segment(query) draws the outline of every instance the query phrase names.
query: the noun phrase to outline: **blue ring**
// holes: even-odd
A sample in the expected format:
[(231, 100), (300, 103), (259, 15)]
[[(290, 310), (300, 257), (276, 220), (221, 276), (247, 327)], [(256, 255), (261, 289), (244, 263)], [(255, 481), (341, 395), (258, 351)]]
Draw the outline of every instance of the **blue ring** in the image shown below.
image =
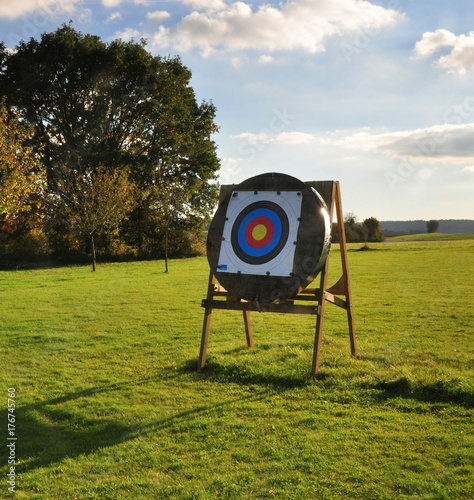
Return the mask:
[[(274, 211), (267, 208), (257, 208), (246, 215), (239, 226), (237, 234), (237, 242), (242, 251), (251, 257), (262, 257), (274, 250), (281, 238), (282, 234), (282, 224), (280, 218)], [(271, 221), (274, 227), (274, 233), (270, 242), (262, 248), (255, 248), (249, 245), (246, 240), (245, 234), (248, 224), (257, 217), (266, 217)]]

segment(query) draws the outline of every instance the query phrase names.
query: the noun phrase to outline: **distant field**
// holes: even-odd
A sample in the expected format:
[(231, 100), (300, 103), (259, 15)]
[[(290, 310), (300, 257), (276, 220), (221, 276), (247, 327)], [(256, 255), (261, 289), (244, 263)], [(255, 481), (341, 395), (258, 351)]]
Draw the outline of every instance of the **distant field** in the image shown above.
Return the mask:
[[(255, 348), (247, 350), (241, 315), (236, 313), (215, 310), (211, 326), (207, 369), (202, 375), (195, 373), (203, 315), (200, 303), (205, 294), (208, 274), (206, 258), (171, 261), (169, 274), (165, 274), (163, 262), (104, 264), (93, 274), (88, 266), (0, 272), (0, 343), (3, 368), (1, 376), (3, 429), (7, 429), (7, 388), (16, 390), (16, 499), (116, 499), (209, 499), (383, 500), (406, 499), (441, 500), (469, 500), (474, 498), (474, 380), (474, 314), (474, 239), (437, 241), (390, 241), (369, 245), (373, 251), (359, 252), (360, 245), (350, 245), (349, 262), (353, 286), (355, 319), (361, 359), (351, 359), (344, 312), (328, 303), (319, 381), (310, 380), (314, 320), (313, 316), (253, 314)], [(4, 432), (0, 498), (7, 498), (7, 438)], [(339, 251), (333, 246), (330, 282), (338, 278)]]
[(474, 240), (474, 234), (464, 233), (447, 234), (439, 233), (422, 233), (420, 234), (414, 234), (391, 237), (387, 238), (387, 241), (443, 241), (466, 240)]

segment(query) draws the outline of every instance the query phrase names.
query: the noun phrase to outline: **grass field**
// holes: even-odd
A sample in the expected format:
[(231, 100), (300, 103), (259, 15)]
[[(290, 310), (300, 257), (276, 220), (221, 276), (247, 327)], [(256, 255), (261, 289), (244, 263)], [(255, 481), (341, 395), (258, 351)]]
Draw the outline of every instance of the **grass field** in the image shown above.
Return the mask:
[(466, 240), (470, 240), (474, 239), (474, 234), (452, 233), (454, 234), (444, 233), (422, 233), (418, 234), (413, 234), (391, 237), (387, 241), (447, 241)]
[[(0, 498), (14, 497), (7, 489), (7, 412), (8, 388), (15, 389), (15, 419), (16, 499), (302, 499), (387, 499), (473, 500), (474, 496), (474, 392), (473, 369), (474, 239), (439, 241), (392, 241), (370, 245), (373, 251), (360, 252), (351, 245), (349, 256), (360, 359), (351, 359), (344, 311), (327, 304), (319, 381), (310, 380), (314, 316), (252, 314), (256, 348), (246, 349), (241, 314), (215, 310), (211, 327), (207, 370), (202, 374), (195, 373), (203, 314), (200, 304), (205, 295), (208, 273), (206, 258), (172, 261), (167, 275), (162, 262), (102, 264), (94, 274), (87, 266), (0, 272), (0, 317), (3, 450)], [(331, 281), (338, 278), (339, 251), (335, 245), (331, 252)]]

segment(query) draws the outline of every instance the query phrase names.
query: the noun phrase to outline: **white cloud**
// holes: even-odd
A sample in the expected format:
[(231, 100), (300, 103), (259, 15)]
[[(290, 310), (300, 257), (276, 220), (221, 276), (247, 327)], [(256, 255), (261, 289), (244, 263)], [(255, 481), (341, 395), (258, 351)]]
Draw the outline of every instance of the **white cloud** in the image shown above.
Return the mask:
[(422, 39), (415, 44), (414, 50), (416, 55), (420, 57), (424, 57), (433, 54), (443, 47), (453, 47), (456, 43), (456, 36), (452, 33), (444, 29), (439, 29), (434, 32), (427, 32), (422, 35)]
[(87, 23), (91, 22), (93, 17), (93, 13), (91, 9), (87, 8), (83, 8), (76, 14), (76, 18), (79, 23)]
[(366, 131), (351, 133), (336, 133), (328, 135), (322, 140), (325, 144), (374, 153), (380, 153), (385, 155), (402, 157), (415, 160), (427, 159), (443, 163), (465, 164), (467, 159), (474, 159), (474, 143), (472, 139), (474, 134), (474, 123), (457, 125), (447, 124), (418, 129), (385, 133), (373, 133)]
[(269, 143), (271, 139), (271, 135), (263, 132), (259, 133), (244, 132), (239, 134), (231, 136), (232, 139), (241, 139), (246, 141), (250, 143), (251, 144), (255, 144), (260, 142), (265, 144)]
[(222, 185), (236, 183), (238, 176), (242, 174), (242, 168), (243, 158), (239, 157), (225, 157), (221, 159), (221, 167), (219, 173), (219, 180)]
[(470, 31), (467, 35), (463, 34), (458, 36), (444, 29), (440, 29), (436, 31), (424, 33), (421, 40), (416, 43), (414, 48), (415, 54), (419, 57), (425, 57), (433, 54), (445, 47), (452, 47), (450, 53), (439, 57), (435, 64), (449, 73), (465, 74), (468, 70), (474, 67), (474, 31)]
[[(104, 7), (111, 8), (116, 7), (128, 0), (102, 0), (102, 3)], [(133, 3), (140, 5), (149, 5), (149, 0), (132, 0)]]
[(421, 168), (418, 173), (419, 177), (423, 180), (427, 180), (430, 178), (431, 178), (434, 173), (434, 172), (438, 170), (438, 167), (434, 167), (432, 168), (424, 167), (426, 168)]
[[(294, 131), (285, 131), (273, 134), (271, 130), (262, 130), (258, 133), (244, 132), (230, 137), (234, 139), (239, 139), (251, 145), (266, 145), (270, 144), (287, 145), (310, 145), (338, 150), (340, 157), (343, 149), (365, 153), (377, 154), (419, 162), (428, 161), (432, 163), (466, 165), (467, 161), (474, 162), (474, 123), (460, 125), (446, 124), (411, 130), (378, 133), (368, 128), (335, 131), (325, 134), (316, 134)], [(419, 174), (425, 179), (429, 178), (436, 169), (432, 167), (427, 167)], [(468, 172), (474, 172), (474, 167), (468, 166), (463, 169)]]
[(110, 8), (112, 7), (116, 7), (122, 3), (124, 1), (122, 0), (102, 0), (102, 4), (106, 7)]
[(274, 62), (274, 60), (273, 56), (269, 55), (261, 55), (259, 58), (259, 62), (263, 64), (268, 64)]
[(14, 19), (37, 12), (41, 12), (51, 18), (55, 18), (58, 14), (67, 13), (73, 13), (78, 5), (81, 3), (81, 0), (18, 0), (14, 2), (4, 1), (0, 1), (0, 18)]
[(473, 174), (474, 174), (474, 166), (465, 166), (462, 170), (463, 172), (467, 172)]
[(146, 16), (148, 20), (155, 21), (160, 23), (165, 20), (170, 18), (171, 16), (170, 12), (164, 11), (155, 11), (153, 12), (148, 12)]
[(318, 137), (316, 135), (302, 132), (288, 132), (274, 133), (262, 132), (258, 133), (245, 132), (230, 137), (236, 139), (241, 139), (246, 141), (250, 144), (277, 144), (296, 145), (313, 143), (319, 141)]
[(121, 39), (126, 42), (131, 40), (134, 39), (141, 39), (142, 35), (140, 31), (131, 28), (127, 28), (127, 29), (121, 32), (117, 32), (115, 35), (115, 38)]
[(465, 74), (467, 70), (471, 69), (474, 65), (474, 32), (471, 32), (467, 35), (460, 35), (455, 46), (449, 55), (447, 55), (440, 57), (437, 63), (439, 67), (444, 69), (451, 73)]
[(205, 9), (208, 10), (217, 10), (225, 8), (227, 6), (223, 0), (183, 0), (183, 3), (189, 5), (193, 8), (199, 10)]
[[(84, 5), (90, 4), (90, 2), (84, 2), (84, 0), (18, 0), (14, 1), (0, 0), (0, 18), (15, 19), (38, 12), (42, 13), (53, 19), (61, 14), (67, 13), (72, 14), (77, 12), (77, 9)], [(117, 7), (126, 0), (101, 0), (103, 6), (110, 8)], [(134, 4), (148, 5), (150, 0), (133, 0)], [(85, 9), (87, 16), (90, 9)], [(82, 17), (86, 14), (81, 13)]]
[[(188, 51), (194, 48), (200, 48), (203, 54), (207, 55), (217, 49), (234, 51), (249, 49), (263, 50), (267, 52), (280, 51), (304, 51), (310, 53), (324, 52), (327, 38), (333, 36), (341, 36), (349, 33), (369, 31), (373, 32), (383, 27), (392, 26), (403, 17), (401, 13), (375, 5), (367, 1), (354, 0), (293, 0), (279, 5), (263, 4), (254, 11), (251, 5), (242, 1), (238, 1), (216, 10), (201, 12), (194, 11), (173, 27), (158, 30), (153, 39), (154, 45), (159, 48), (172, 47), (182, 51)], [(210, 5), (218, 2), (198, 2), (189, 0), (193, 5), (202, 4)]]
[(114, 22), (122, 19), (120, 12), (115, 12), (108, 16), (106, 22)]
[(232, 57), (230, 61), (231, 61), (231, 64), (235, 70), (241, 67), (244, 61), (243, 60), (241, 57)]
[(281, 144), (293, 145), (314, 143), (318, 140), (315, 135), (307, 133), (301, 132), (282, 132), (273, 136), (271, 141), (272, 143)]

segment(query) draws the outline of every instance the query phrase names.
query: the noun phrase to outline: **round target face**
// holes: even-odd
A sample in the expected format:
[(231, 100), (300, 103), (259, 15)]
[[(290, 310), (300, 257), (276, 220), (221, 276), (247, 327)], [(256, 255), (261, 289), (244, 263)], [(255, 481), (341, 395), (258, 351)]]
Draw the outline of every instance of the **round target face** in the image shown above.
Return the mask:
[(279, 255), (282, 250), (285, 246), (288, 239), (289, 229), (289, 222), (286, 214), (279, 205), (270, 201), (261, 201), (248, 205), (237, 217), (233, 225), (231, 233), (231, 243), (236, 256), (244, 262), (248, 264), (259, 265), (264, 264), (272, 260)]
[(318, 193), (306, 183), (285, 174), (269, 173), (250, 178), (236, 186), (229, 186), (221, 192), (222, 198), (208, 231), (207, 252), (209, 263), (214, 276), (227, 291), (241, 299), (262, 303), (285, 300), (294, 296), (311, 282), (324, 264), (330, 245), (330, 221), (324, 201)]

